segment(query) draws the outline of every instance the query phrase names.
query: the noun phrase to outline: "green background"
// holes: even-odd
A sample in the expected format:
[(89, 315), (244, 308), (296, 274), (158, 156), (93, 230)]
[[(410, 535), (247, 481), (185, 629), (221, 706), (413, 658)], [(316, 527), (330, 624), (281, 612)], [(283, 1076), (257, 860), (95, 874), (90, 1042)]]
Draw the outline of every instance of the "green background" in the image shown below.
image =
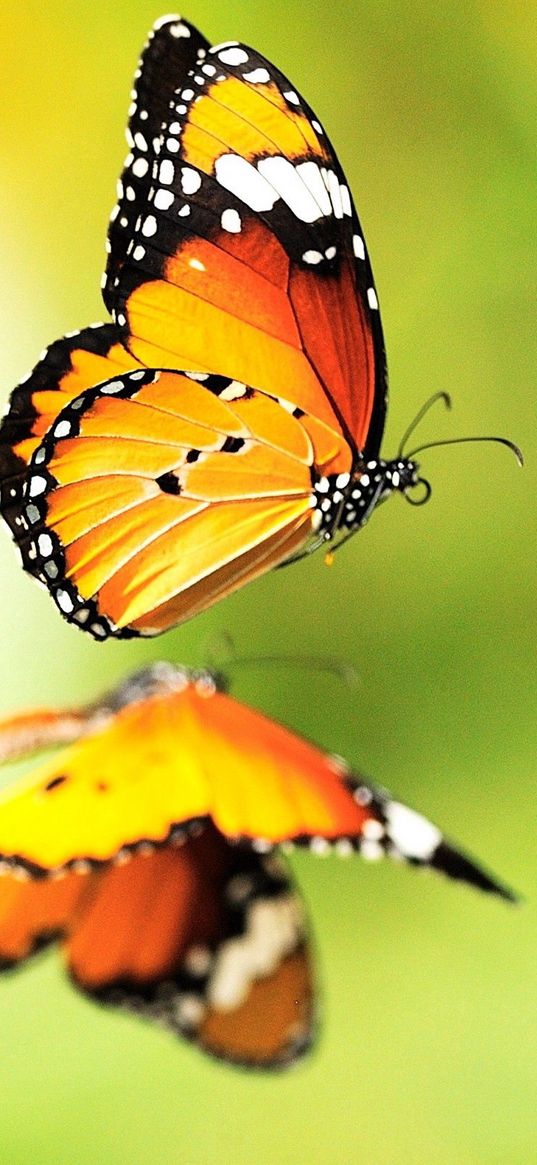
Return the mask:
[[(186, 15), (212, 39), (252, 42), (290, 76), (328, 127), (353, 189), (372, 255), (388, 344), (392, 397), (384, 452), (392, 455), (404, 427), (432, 390), (452, 391), (456, 411), (432, 413), (419, 438), (499, 432), (521, 442), (528, 464), (522, 473), (505, 450), (484, 444), (429, 452), (422, 463), (435, 491), (430, 505), (416, 512), (396, 496), (326, 569), (321, 556), (271, 575), (159, 641), (97, 645), (60, 621), (49, 600), (20, 570), (6, 533), (0, 545), (2, 709), (89, 698), (138, 663), (160, 657), (202, 663), (212, 638), (225, 630), (234, 637), (238, 651), (317, 653), (351, 660), (361, 679), (353, 690), (328, 677), (293, 669), (238, 669), (233, 691), (347, 757), (429, 815), (529, 898), (518, 911), (465, 888), (399, 868), (299, 855), (292, 862), (313, 919), (323, 991), (324, 1031), (316, 1053), (288, 1075), (250, 1076), (212, 1062), (159, 1030), (97, 1009), (67, 987), (53, 952), (0, 984), (0, 1153), (8, 1165), (125, 1165), (324, 1163), (372, 1165), (526, 1165), (537, 1157), (536, 1085), (534, 772), (535, 768), (535, 324), (531, 294), (534, 199), (532, 141), (536, 109), (534, 15), (522, 0), (413, 4), (384, 0), (341, 2), (194, 0)], [(91, 4), (26, 1), (2, 6), (0, 282), (3, 396), (23, 376), (48, 341), (104, 315), (98, 291), (106, 223), (125, 149), (123, 134), (131, 77), (147, 30), (160, 12), (155, 3), (96, 0)]]

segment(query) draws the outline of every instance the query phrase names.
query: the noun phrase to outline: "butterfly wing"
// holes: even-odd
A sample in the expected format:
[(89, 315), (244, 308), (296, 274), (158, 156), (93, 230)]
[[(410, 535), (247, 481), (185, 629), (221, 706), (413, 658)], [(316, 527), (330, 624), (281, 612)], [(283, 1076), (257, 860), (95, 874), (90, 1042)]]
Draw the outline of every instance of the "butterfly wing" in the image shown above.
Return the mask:
[(218, 1057), (255, 1067), (284, 1067), (305, 1052), (311, 1040), (313, 1023), (313, 987), (303, 907), (281, 864), (275, 858), (246, 853), (226, 842), (210, 827), (178, 848), (171, 845), (155, 850), (148, 846), (128, 861), (91, 872), (72, 872), (59, 879), (20, 880), (9, 873), (0, 878), (0, 961), (4, 968), (16, 965), (46, 942), (62, 937), (67, 965), (75, 984), (101, 1002), (122, 1006), (167, 1026)]
[(144, 209), (151, 182), (155, 151), (155, 141), (158, 145), (162, 125), (175, 89), (186, 82), (188, 71), (205, 56), (209, 44), (193, 26), (178, 17), (165, 17), (156, 22), (144, 47), (135, 75), (126, 134), (129, 150), (118, 185), (118, 201), (111, 215), (107, 244), (108, 258), (103, 283), (103, 298), (108, 309), (112, 310), (114, 303), (113, 287), (127, 255), (139, 214)]
[(103, 705), (104, 724), (98, 728), (98, 709), (91, 708), (94, 727), (85, 737), (0, 796), (0, 853), (4, 871), (26, 871), (36, 876), (68, 869), (87, 869), (174, 839), (179, 842), (210, 822), (226, 838), (256, 852), (267, 852), (280, 843), (294, 841), (322, 854), (334, 846), (342, 855), (357, 851), (369, 858), (393, 856), (415, 864), (428, 865), (509, 897), (508, 892), (446, 842), (438, 828), (369, 782), (353, 778), (342, 761), (331, 757), (287, 729), (218, 690), (211, 676), (178, 671), (175, 677), (151, 669), (152, 686), (129, 684), (115, 714), (109, 697)]
[(142, 370), (121, 376), (79, 396), (64, 408), (30, 461), (17, 535), (25, 568), (47, 585), (63, 615), (96, 636), (156, 633), (195, 613), (302, 548), (313, 530), (312, 463), (329, 466), (338, 455), (344, 442), (334, 431), (283, 402), (221, 377)]
[(78, 396), (83, 390), (119, 375), (129, 369), (136, 369), (141, 366), (125, 349), (119, 339), (117, 329), (112, 324), (98, 324), (56, 341), (45, 350), (33, 371), (17, 386), (11, 397), (9, 411), (0, 425), (0, 510), (16, 539), (21, 536), (23, 500), (26, 483), (28, 463), (44, 437), (66, 404)]
[(377, 297), (361, 229), (338, 160), (319, 122), (283, 75), (257, 53), (241, 45), (216, 46), (189, 71), (186, 83), (177, 89), (162, 132), (151, 188), (109, 300), (128, 349), (145, 365), (190, 368), (221, 374), (283, 397), (345, 434), (351, 446), (373, 456), (378, 452), (385, 409), (386, 371)]

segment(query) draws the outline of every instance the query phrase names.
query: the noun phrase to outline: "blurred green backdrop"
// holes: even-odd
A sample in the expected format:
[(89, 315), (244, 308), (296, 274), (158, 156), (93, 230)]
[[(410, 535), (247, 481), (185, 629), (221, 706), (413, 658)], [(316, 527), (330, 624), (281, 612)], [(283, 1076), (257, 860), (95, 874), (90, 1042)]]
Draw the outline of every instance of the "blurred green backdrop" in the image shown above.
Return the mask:
[[(345, 2), (194, 0), (185, 15), (215, 41), (233, 38), (253, 43), (287, 73), (326, 123), (352, 186), (373, 257), (389, 351), (392, 395), (385, 451), (391, 454), (408, 420), (432, 391), (445, 388), (455, 396), (455, 413), (431, 415), (419, 438), (494, 432), (521, 442), (528, 462), (523, 474), (504, 449), (470, 445), (425, 455), (435, 498), (417, 513), (396, 497), (326, 570), (321, 556), (263, 580), (159, 641), (96, 645), (62, 623), (48, 599), (21, 573), (6, 532), (0, 545), (2, 712), (44, 701), (87, 699), (141, 661), (160, 657), (202, 663), (208, 639), (223, 629), (250, 652), (326, 653), (353, 661), (362, 680), (354, 691), (301, 671), (239, 671), (233, 690), (358, 764), (429, 815), (530, 898), (521, 911), (412, 871), (302, 856), (292, 860), (316, 930), (324, 1000), (324, 1028), (317, 1052), (293, 1073), (264, 1079), (214, 1064), (159, 1030), (94, 1008), (66, 986), (53, 953), (0, 984), (2, 1051), (0, 1151), (9, 1164), (176, 1165), (358, 1162), (362, 1165), (527, 1165), (536, 1153), (534, 762), (535, 758), (535, 322), (531, 304), (534, 185), (532, 138), (537, 103), (533, 16), (521, 0), (411, 4), (393, 0)], [(98, 290), (105, 230), (125, 149), (123, 134), (131, 79), (139, 50), (160, 8), (144, 0), (96, 0), (91, 4), (27, 1), (3, 6), (0, 47), (3, 86), (0, 244), (4, 399), (48, 341), (103, 315)]]

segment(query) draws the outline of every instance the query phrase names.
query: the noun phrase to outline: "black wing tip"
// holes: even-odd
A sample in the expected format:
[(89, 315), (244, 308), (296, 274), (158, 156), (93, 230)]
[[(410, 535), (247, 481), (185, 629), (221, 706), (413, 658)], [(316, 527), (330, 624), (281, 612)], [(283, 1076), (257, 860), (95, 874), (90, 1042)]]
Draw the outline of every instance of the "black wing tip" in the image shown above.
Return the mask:
[(463, 881), (487, 893), (493, 894), (514, 905), (520, 905), (523, 901), (522, 897), (474, 862), (463, 853), (443, 840), (436, 849), (430, 861), (430, 866), (444, 873), (452, 879)]

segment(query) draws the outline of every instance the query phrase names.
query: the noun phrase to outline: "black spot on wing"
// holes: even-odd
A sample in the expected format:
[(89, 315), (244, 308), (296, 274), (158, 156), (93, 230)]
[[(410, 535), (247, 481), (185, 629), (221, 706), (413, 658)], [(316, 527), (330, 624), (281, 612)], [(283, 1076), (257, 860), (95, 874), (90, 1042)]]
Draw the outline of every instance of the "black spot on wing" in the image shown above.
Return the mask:
[(226, 453), (235, 453), (240, 451), (245, 446), (245, 440), (241, 438), (227, 437), (223, 443), (220, 451)]
[(67, 782), (68, 778), (66, 775), (58, 775), (50, 780), (45, 786), (45, 792), (51, 792), (60, 787)]
[(156, 484), (158, 485), (162, 492), (171, 495), (179, 495), (181, 491), (181, 485), (176, 475), (172, 472), (166, 472), (156, 479)]

